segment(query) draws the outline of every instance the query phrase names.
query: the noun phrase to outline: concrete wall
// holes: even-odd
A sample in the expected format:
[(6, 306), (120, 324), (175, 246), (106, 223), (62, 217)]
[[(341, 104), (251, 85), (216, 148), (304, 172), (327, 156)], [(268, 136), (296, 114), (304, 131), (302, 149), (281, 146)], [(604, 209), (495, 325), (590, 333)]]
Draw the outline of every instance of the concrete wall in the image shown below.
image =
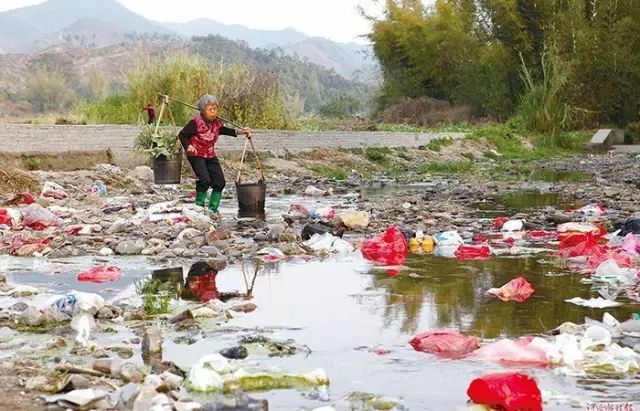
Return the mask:
[[(53, 155), (57, 154), (65, 158), (82, 155), (83, 152), (98, 152), (102, 150), (106, 152), (111, 163), (126, 167), (144, 163), (144, 157), (133, 153), (133, 143), (140, 130), (137, 126), (92, 125), (82, 126), (56, 125), (0, 125), (0, 162), (7, 162), (12, 158), (31, 158), (33, 164), (33, 158), (43, 154)], [(268, 151), (274, 154), (311, 150), (317, 148), (357, 148), (369, 146), (408, 147), (420, 147), (437, 138), (462, 138), (464, 133), (401, 133), (379, 132), (309, 132), (266, 130), (256, 130), (254, 134), (256, 147), (260, 152)], [(216, 149), (222, 153), (230, 151), (241, 151), (245, 139), (222, 136)]]

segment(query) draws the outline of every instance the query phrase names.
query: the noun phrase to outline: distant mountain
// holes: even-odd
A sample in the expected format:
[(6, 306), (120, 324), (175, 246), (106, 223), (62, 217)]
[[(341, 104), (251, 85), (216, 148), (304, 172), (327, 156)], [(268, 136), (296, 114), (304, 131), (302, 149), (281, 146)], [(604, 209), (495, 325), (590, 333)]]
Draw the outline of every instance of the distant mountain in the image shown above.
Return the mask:
[(238, 40), (246, 42), (251, 48), (271, 48), (275, 46), (283, 46), (299, 42), (308, 38), (305, 34), (289, 28), (282, 30), (264, 30), (250, 29), (244, 26), (238, 25), (229, 25), (208, 19), (199, 19), (184, 23), (163, 23), (165, 27), (190, 37), (195, 36), (206, 36), (210, 34), (223, 36), (232, 40)]
[(54, 45), (64, 45), (76, 47), (103, 47), (133, 40), (138, 40), (159, 42), (212, 34), (245, 42), (250, 48), (281, 49), (288, 55), (296, 55), (300, 58), (333, 70), (344, 77), (350, 78), (355, 71), (374, 63), (363, 58), (371, 47), (350, 43), (339, 43), (319, 37), (310, 37), (294, 29), (274, 30), (255, 30), (239, 25), (228, 25), (208, 19), (200, 19), (185, 23), (160, 23), (149, 20), (131, 11), (114, 0), (49, 0), (41, 4), (0, 13), (0, 53), (26, 53), (40, 51)]
[[(106, 24), (119, 28), (112, 35), (117, 36), (126, 33), (153, 33), (174, 34), (171, 30), (158, 23), (153, 22), (129, 10), (114, 0), (49, 0), (40, 4), (0, 13), (0, 52), (23, 52), (36, 51), (46, 46), (55, 35), (64, 31), (74, 31), (74, 25), (81, 26), (87, 22), (88, 17), (103, 22), (98, 29), (103, 30)], [(85, 34), (89, 34), (88, 30), (82, 30)]]

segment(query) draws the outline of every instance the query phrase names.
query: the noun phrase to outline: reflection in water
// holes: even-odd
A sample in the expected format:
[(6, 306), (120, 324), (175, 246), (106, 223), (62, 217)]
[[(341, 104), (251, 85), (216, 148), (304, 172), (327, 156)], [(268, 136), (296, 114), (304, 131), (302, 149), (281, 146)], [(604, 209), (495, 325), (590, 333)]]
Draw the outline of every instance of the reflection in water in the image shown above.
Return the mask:
[(218, 260), (211, 260), (207, 261), (198, 261), (190, 266), (185, 281), (182, 267), (167, 268), (153, 271), (151, 279), (139, 280), (136, 284), (136, 290), (142, 297), (145, 304), (145, 311), (154, 314), (167, 312), (170, 299), (179, 299), (197, 301), (202, 303), (216, 299), (224, 302), (234, 298), (252, 299), (256, 276), (261, 267), (260, 260), (254, 261), (254, 271), (251, 280), (245, 271), (245, 261), (242, 265), (242, 274), (245, 286), (245, 292), (233, 291), (219, 291), (217, 284), (217, 276), (227, 268), (226, 262)]
[(474, 207), (482, 211), (486, 216), (500, 215), (506, 212), (515, 213), (551, 206), (559, 209), (578, 208), (586, 204), (582, 201), (554, 192), (544, 192), (533, 190), (524, 190), (513, 193), (508, 193), (491, 198), (487, 201), (473, 204)]
[[(562, 267), (555, 263), (553, 257), (542, 257), (538, 255), (515, 258), (492, 256), (488, 261), (459, 261), (454, 259), (431, 256), (412, 256), (407, 262), (408, 270), (398, 277), (391, 279), (383, 272), (373, 271), (374, 286), (385, 290), (387, 303), (384, 315), (386, 324), (401, 322), (403, 331), (409, 333), (421, 332), (416, 328), (421, 316), (433, 317), (438, 328), (452, 327), (485, 338), (493, 338), (501, 336), (516, 336), (547, 331), (567, 321), (582, 323), (585, 316), (600, 319), (604, 311), (567, 304), (564, 300), (578, 296), (589, 298), (589, 291), (580, 281), (581, 277), (574, 275), (562, 275)], [(535, 294), (525, 303), (503, 302), (485, 294), (488, 289), (501, 286), (522, 274), (535, 288)], [(607, 311), (619, 319), (628, 318), (634, 311), (634, 306), (628, 305)]]

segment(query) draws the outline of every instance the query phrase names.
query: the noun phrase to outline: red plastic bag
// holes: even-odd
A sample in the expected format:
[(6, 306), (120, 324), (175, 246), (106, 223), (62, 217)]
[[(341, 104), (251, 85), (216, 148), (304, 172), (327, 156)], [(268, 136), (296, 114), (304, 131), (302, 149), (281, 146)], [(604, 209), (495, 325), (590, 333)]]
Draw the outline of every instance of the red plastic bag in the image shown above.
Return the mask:
[(517, 278), (512, 280), (499, 288), (493, 288), (487, 291), (488, 294), (493, 295), (504, 301), (514, 301), (522, 303), (532, 296), (535, 290), (532, 285), (527, 280), (522, 277)]
[(36, 231), (41, 231), (49, 227), (61, 225), (62, 221), (61, 219), (48, 209), (44, 208), (38, 204), (31, 204), (23, 211), (23, 225)]
[(498, 230), (500, 230), (504, 224), (508, 221), (510, 220), (508, 219), (510, 218), (502, 216), (504, 217), (499, 217), (495, 219), (493, 223), (493, 227)]
[(488, 259), (490, 254), (490, 250), (489, 246), (484, 245), (480, 246), (468, 245), (460, 245), (455, 252), (455, 256), (460, 260), (473, 259)]
[(552, 239), (556, 237), (556, 233), (555, 232), (540, 230), (531, 230), (533, 231), (528, 231), (525, 235), (525, 237), (531, 240)]
[(508, 373), (498, 373), (485, 375), (472, 381), (467, 390), (467, 394), (472, 401), (477, 404), (489, 405), (491, 408), (509, 411), (542, 411), (542, 396), (539, 387), (534, 379), (524, 374), (506, 372)]
[(115, 281), (119, 279), (122, 275), (122, 271), (117, 267), (104, 264), (103, 265), (99, 265), (77, 275), (77, 281), (87, 282), (102, 283), (109, 281)]
[(7, 210), (5, 209), (0, 209), (0, 225), (6, 225), (10, 227), (12, 226), (12, 219)]
[(21, 234), (17, 234), (11, 238), (9, 245), (9, 253), (14, 256), (31, 256), (35, 253), (40, 253), (50, 245), (50, 238), (43, 238), (31, 237)]
[(549, 366), (549, 360), (545, 351), (541, 348), (530, 344), (532, 339), (529, 336), (515, 341), (507, 339), (502, 339), (476, 350), (473, 355), (476, 358), (496, 362), (511, 363), (526, 364), (538, 366)]
[(479, 244), (485, 244), (489, 242), (489, 238), (485, 236), (481, 235), (477, 234), (479, 235), (475, 235), (473, 238), (474, 243)]
[(385, 266), (390, 265), (403, 265), (409, 254), (409, 250), (408, 245), (403, 233), (397, 227), (393, 226), (383, 233), (371, 239), (365, 240), (361, 247), (361, 251), (364, 258), (375, 263), (377, 265)]
[(467, 336), (455, 331), (450, 331), (444, 330), (442, 331), (432, 331), (419, 334), (410, 341), (411, 346), (417, 351), (425, 352), (435, 354), (442, 357), (454, 359), (460, 358), (480, 347), (478, 338), (474, 336)]

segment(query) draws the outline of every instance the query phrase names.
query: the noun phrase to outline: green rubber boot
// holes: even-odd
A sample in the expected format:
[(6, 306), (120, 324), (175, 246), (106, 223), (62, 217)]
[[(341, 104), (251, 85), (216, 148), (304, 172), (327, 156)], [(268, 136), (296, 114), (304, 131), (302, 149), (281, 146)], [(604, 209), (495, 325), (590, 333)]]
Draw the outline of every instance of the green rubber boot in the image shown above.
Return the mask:
[(212, 191), (209, 201), (209, 210), (213, 212), (214, 213), (218, 213), (219, 203), (220, 205), (221, 197), (222, 193), (217, 191)]
[(207, 193), (205, 192), (196, 192), (196, 197), (195, 204), (199, 206), (204, 207)]

